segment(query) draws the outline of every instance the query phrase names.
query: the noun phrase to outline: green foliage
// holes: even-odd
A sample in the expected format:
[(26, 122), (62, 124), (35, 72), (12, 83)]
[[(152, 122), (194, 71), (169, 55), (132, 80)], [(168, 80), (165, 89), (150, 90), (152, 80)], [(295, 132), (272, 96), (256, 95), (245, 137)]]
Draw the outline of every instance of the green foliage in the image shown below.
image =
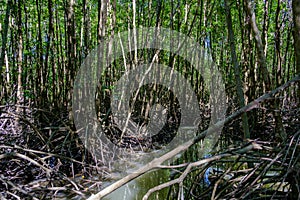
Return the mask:
[[(16, 57), (18, 50), (18, 39), (16, 21), (16, 12), (21, 9), (22, 19), (22, 32), (23, 58), (27, 60), (23, 64), (24, 75), (31, 73), (35, 74), (29, 79), (25, 77), (22, 79), (25, 85), (46, 87), (47, 91), (57, 91), (57, 99), (52, 99), (59, 102), (64, 101), (71, 87), (68, 82), (72, 82), (76, 73), (73, 69), (78, 69), (80, 65), (89, 52), (99, 44), (99, 29), (103, 29), (102, 25), (99, 26), (99, 17), (103, 17), (104, 13), (99, 14), (100, 7), (104, 2), (95, 0), (75, 1), (73, 8), (74, 27), (73, 34), (68, 25), (68, 6), (67, 1), (59, 0), (53, 0), (41, 1), (29, 0), (20, 8), (13, 2), (9, 23), (7, 51), (11, 80), (17, 80), (16, 65)], [(224, 1), (145, 1), (137, 0), (136, 5), (136, 26), (152, 27), (158, 24), (163, 27), (171, 28), (195, 38), (209, 52), (222, 73), (227, 85), (234, 85), (233, 72), (231, 65), (230, 48), (229, 48)], [(265, 1), (253, 1), (253, 8), (255, 12), (257, 24), (265, 46), (267, 66), (272, 75), (276, 75), (276, 66), (280, 60), (285, 77), (290, 77), (294, 72), (294, 58), (291, 39), (292, 15), (290, 1), (279, 1), (280, 5), (276, 2), (268, 1), (268, 6), (266, 7)], [(256, 57), (257, 50), (245, 8), (242, 1), (231, 1), (230, 5), (238, 59), (243, 72), (241, 76), (247, 79), (251, 70), (255, 68), (254, 73), (250, 76), (256, 76), (255, 80), (260, 80), (260, 71)], [(105, 25), (105, 38), (110, 37), (114, 31), (114, 35), (133, 27), (133, 10), (132, 1), (123, 1), (110, 2), (102, 12), (107, 11)], [(180, 58), (174, 58), (166, 52), (160, 52), (159, 61), (165, 64), (173, 64), (186, 78), (194, 81), (192, 84), (195, 89), (201, 84), (201, 75), (197, 74)], [(124, 69), (122, 57), (114, 63), (109, 86), (113, 84), (121, 76)], [(0, 1), (0, 19), (2, 31), (8, 1)], [(140, 60), (150, 60), (152, 54), (146, 51), (139, 51), (138, 55)], [(70, 42), (74, 43), (76, 57), (70, 58)], [(279, 47), (276, 43), (275, 38), (279, 33)], [(132, 55), (125, 55), (128, 61), (132, 60)], [(69, 66), (71, 59), (77, 67)], [(259, 94), (262, 89), (259, 87), (255, 89)], [(47, 10), (50, 2), (53, 10)], [(39, 88), (30, 88), (38, 92)], [(54, 32), (50, 38), (50, 31)], [(52, 25), (53, 30), (49, 30)]]

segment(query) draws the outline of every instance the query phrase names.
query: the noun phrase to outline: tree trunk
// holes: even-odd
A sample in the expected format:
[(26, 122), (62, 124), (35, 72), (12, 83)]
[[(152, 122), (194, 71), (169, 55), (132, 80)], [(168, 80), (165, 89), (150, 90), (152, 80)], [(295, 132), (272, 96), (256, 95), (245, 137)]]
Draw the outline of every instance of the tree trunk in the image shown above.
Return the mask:
[(73, 0), (69, 0), (68, 4), (67, 13), (67, 34), (68, 42), (67, 40), (68, 50), (68, 64), (66, 68), (66, 79), (67, 81), (65, 90), (67, 91), (65, 92), (66, 98), (66, 103), (69, 114), (69, 121), (71, 125), (71, 127), (74, 127), (73, 121), (72, 104), (71, 106), (72, 98), (72, 93), (73, 81), (75, 78), (75, 73), (77, 69), (76, 64), (76, 45), (75, 26), (74, 7), (75, 1)]
[(7, 94), (4, 93), (7, 93), (3, 91), (6, 91), (5, 88), (1, 88), (4, 86), (4, 77), (2, 76), (3, 72), (4, 65), (4, 61), (6, 53), (7, 36), (8, 34), (9, 18), (11, 9), (11, 5), (12, 1), (10, 0), (8, 0), (7, 5), (6, 13), (4, 21), (4, 25), (2, 33), (2, 42), (0, 62), (0, 104), (4, 95), (7, 99)]
[[(47, 48), (45, 59), (45, 68), (47, 69), (51, 69), (52, 73), (52, 84), (51, 82), (52, 88), (52, 99), (49, 97), (50, 101), (54, 107), (57, 107), (56, 93), (56, 89), (55, 82), (56, 78), (55, 65), (53, 57), (53, 44), (52, 44), (54, 32), (53, 21), (53, 12), (52, 14), (53, 5), (52, 0), (48, 0), (48, 13), (49, 11), (48, 26), (49, 26), (48, 31), (47, 43), (46, 50)], [(51, 78), (47, 77), (47, 80), (51, 80)], [(49, 95), (47, 91), (47, 96), (49, 96)], [(48, 73), (48, 77), (50, 74), (51, 73)]]
[[(293, 0), (292, 5), (293, 15), (294, 29), (293, 33), (294, 37), (294, 47), (295, 51), (296, 67), (296, 72), (299, 77), (300, 71), (300, 0)], [(299, 174), (300, 161), (298, 160), (293, 169), (296, 169), (291, 171), (289, 175), (288, 180), (291, 186), (292, 191), (290, 193), (290, 199), (300, 199), (299, 182), (300, 172)], [(297, 87), (298, 85), (297, 93), (297, 97), (298, 105), (300, 105), (300, 84), (298, 81)], [(295, 155), (299, 154), (300, 150), (298, 148), (298, 152), (296, 151)]]
[[(240, 67), (238, 63), (236, 52), (235, 42), (233, 29), (232, 26), (232, 20), (230, 8), (228, 5), (228, 0), (225, 0), (226, 17), (228, 32), (228, 38), (230, 45), (232, 61), (234, 68), (236, 84), (236, 88), (238, 97), (239, 105), (240, 107), (244, 107), (245, 105), (244, 95), (242, 87), (242, 82), (240, 76)], [(250, 138), (249, 126), (248, 122), (248, 118), (246, 113), (243, 113), (242, 118), (243, 124), (244, 138), (245, 140)]]
[[(258, 61), (262, 74), (265, 87), (266, 90), (269, 91), (271, 90), (271, 82), (268, 70), (267, 68), (266, 59), (264, 52), (264, 47), (262, 42), (261, 35), (256, 23), (256, 19), (255, 14), (252, 9), (251, 1), (250, 0), (246, 0), (245, 2), (246, 6), (246, 10), (249, 17), (250, 22), (252, 30), (254, 34), (257, 50)], [(286, 134), (282, 123), (282, 119), (281, 114), (279, 110), (279, 106), (278, 106), (276, 101), (274, 100), (271, 104), (271, 109), (273, 109), (273, 115), (275, 119), (275, 138), (279, 139), (280, 140), (285, 140), (286, 138)]]
[(41, 17), (42, 15), (41, 8), (39, 0), (36, 0), (36, 4), (37, 16), (38, 16), (37, 21), (37, 25), (38, 27), (36, 39), (38, 41), (36, 45), (36, 58), (35, 58), (37, 61), (36, 66), (36, 79), (35, 83), (36, 93), (35, 92), (36, 100), (36, 104), (39, 108), (43, 108), (44, 106), (44, 99), (42, 95), (44, 90), (45, 82), (44, 84), (45, 80), (43, 78), (43, 63), (42, 37), (42, 21)]
[(16, 112), (19, 114), (21, 114), (21, 109), (20, 105), (21, 105), (24, 99), (23, 95), (22, 84), (22, 71), (23, 63), (22, 65), (23, 59), (23, 45), (22, 26), (22, 7), (23, 1), (21, 0), (18, 1), (18, 6), (19, 8), (17, 12), (17, 23), (18, 29), (17, 33), (18, 41), (18, 46), (17, 65), (18, 69), (17, 82), (17, 100), (16, 104), (18, 105), (17, 108)]
[(102, 0), (98, 0), (98, 23), (97, 28), (98, 36), (97, 34), (98, 39), (98, 43), (99, 45), (101, 41), (103, 41), (106, 32), (106, 28), (107, 12), (107, 7), (108, 1), (106, 0), (100, 1)]
[[(293, 15), (294, 29), (293, 33), (294, 37), (294, 47), (295, 51), (296, 67), (296, 73), (299, 74), (300, 74), (300, 0), (293, 0), (292, 5)], [(300, 105), (300, 85), (298, 82), (297, 97), (298, 105)]]

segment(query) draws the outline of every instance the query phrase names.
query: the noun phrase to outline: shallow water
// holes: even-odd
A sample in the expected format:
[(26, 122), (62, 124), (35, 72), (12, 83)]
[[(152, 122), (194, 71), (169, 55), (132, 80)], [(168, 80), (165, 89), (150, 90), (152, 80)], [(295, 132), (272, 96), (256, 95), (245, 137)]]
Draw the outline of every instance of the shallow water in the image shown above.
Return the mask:
[[(169, 180), (169, 170), (158, 170), (150, 172), (149, 172), (132, 181), (113, 192), (107, 196), (102, 199), (106, 200), (141, 200), (148, 190), (156, 186)], [(164, 189), (162, 190), (152, 194), (148, 200), (166, 199), (168, 193), (168, 189)], [(105, 184), (109, 185), (109, 182)]]

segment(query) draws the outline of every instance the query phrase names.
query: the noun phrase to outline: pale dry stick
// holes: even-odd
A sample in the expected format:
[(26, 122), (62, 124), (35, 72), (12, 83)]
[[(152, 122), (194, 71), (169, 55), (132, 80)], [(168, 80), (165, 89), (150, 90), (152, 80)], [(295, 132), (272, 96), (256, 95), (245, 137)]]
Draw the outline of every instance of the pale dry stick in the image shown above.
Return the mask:
[[(21, 197), (17, 195), (12, 193), (9, 191), (7, 191), (7, 195), (8, 194), (14, 197), (18, 200), (21, 200)], [(3, 197), (3, 199), (4, 199), (4, 198)], [(2, 199), (1, 198), (1, 200), (2, 200)]]
[(179, 199), (184, 200), (184, 190), (183, 181), (179, 183), (179, 194), (177, 199), (179, 200), (181, 200)]
[[(290, 168), (292, 166), (292, 162), (294, 157), (296, 153), (296, 148), (297, 150), (296, 146), (293, 150), (291, 158), (289, 162), (288, 168)], [(295, 136), (298, 136), (296, 135), (300, 134), (300, 130), (298, 131), (294, 134), (293, 139), (292, 139), (291, 140), (290, 144), (289, 145), (289, 149), (291, 147), (292, 143), (293, 140), (294, 140)], [(298, 143), (300, 138), (299, 136), (296, 142), (297, 145)]]
[(98, 187), (99, 189), (99, 184), (100, 186), (99, 182), (96, 182), (94, 183), (88, 187), (89, 192), (91, 190), (93, 189), (91, 188)]
[(76, 183), (69, 178), (65, 176), (62, 177), (62, 178), (70, 182), (76, 189), (78, 192), (80, 190)]
[(40, 188), (36, 187), (35, 188), (31, 188), (30, 194), (31, 193), (33, 193), (38, 191), (42, 191), (46, 193), (46, 191), (54, 191), (56, 193), (59, 191), (67, 191), (68, 189), (68, 188), (64, 186), (62, 187), (44, 187), (40, 186)]
[(0, 125), (0, 129), (4, 130), (3, 126), (4, 128), (6, 124), (8, 120), (8, 119), (5, 119), (3, 123)]
[(247, 112), (255, 108), (258, 108), (261, 103), (269, 99), (279, 92), (282, 91), (293, 83), (300, 81), (300, 75), (297, 75), (291, 80), (279, 87), (266, 94), (263, 95), (250, 103), (246, 106), (240, 109), (225, 119), (218, 122), (201, 133), (193, 139), (190, 140), (181, 145), (160, 157), (155, 159), (133, 173), (128, 175), (127, 176), (105, 188), (96, 194), (92, 194), (87, 200), (93, 200), (100, 199), (105, 196), (134, 179), (147, 172), (151, 170), (156, 169), (164, 162), (184, 151), (194, 144), (205, 138), (208, 132), (209, 133), (216, 131), (225, 124), (239, 117), (242, 113)]
[(159, 165), (158, 168), (163, 169), (173, 169), (180, 168), (188, 166), (188, 163), (182, 163), (184, 164), (172, 165), (171, 166), (165, 165)]
[(19, 153), (13, 152), (9, 153), (2, 154), (0, 155), (0, 159), (7, 158), (7, 157), (11, 157), (15, 156), (23, 159), (28, 161), (41, 168), (45, 171), (46, 171), (47, 175), (51, 175), (49, 174), (53, 171), (52, 170), (45, 167), (40, 164), (34, 160), (25, 155)]
[(123, 57), (124, 66), (125, 70), (125, 73), (128, 73), (127, 65), (126, 60), (126, 55), (125, 55), (123, 43), (121, 38), (120, 33), (118, 33), (121, 49)]
[[(73, 162), (83, 165), (83, 162), (78, 161), (72, 158), (68, 157), (53, 153), (46, 152), (37, 150), (24, 148), (17, 145), (12, 146), (4, 145), (0, 145), (0, 150), (1, 148), (8, 149), (17, 149), (25, 151), (31, 153), (44, 154), (48, 156), (42, 158), (38, 158), (44, 160), (52, 156), (55, 157), (56, 157), (68, 160), (72, 162)], [(89, 167), (94, 167), (91, 165), (89, 165)]]
[(71, 190), (78, 195), (82, 196), (83, 198), (85, 196), (81, 191), (72, 189)]
[(213, 192), (212, 190), (211, 200), (217, 199), (216, 197), (215, 199), (216, 193), (216, 191), (218, 186), (221, 181), (221, 179), (219, 178), (214, 185)]

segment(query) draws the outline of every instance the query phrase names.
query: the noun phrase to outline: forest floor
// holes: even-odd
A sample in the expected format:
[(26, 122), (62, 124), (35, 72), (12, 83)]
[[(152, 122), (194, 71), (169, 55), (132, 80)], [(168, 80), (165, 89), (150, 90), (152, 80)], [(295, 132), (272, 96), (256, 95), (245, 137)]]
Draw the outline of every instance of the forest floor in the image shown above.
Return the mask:
[[(34, 110), (22, 106), (22, 115), (17, 114), (15, 106), (2, 106), (0, 118), (0, 199), (50, 199), (54, 196), (58, 198), (85, 198), (102, 188), (102, 183), (109, 172), (107, 168), (96, 162), (89, 153), (84, 148), (80, 140), (68, 125), (68, 113), (57, 112), (38, 109)], [(295, 182), (299, 181), (300, 161), (300, 109), (292, 100), (281, 108), (283, 123), (288, 137), (286, 141), (280, 142), (276, 141), (274, 134), (274, 120), (270, 110), (256, 110), (258, 116), (262, 116), (262, 112), (265, 117), (259, 117), (257, 122), (251, 132), (254, 141), (258, 144), (264, 147), (264, 153), (268, 152), (268, 154), (255, 154), (257, 161), (261, 163), (260, 168), (269, 171), (271, 167), (266, 168), (264, 158), (270, 158), (272, 164), (280, 163), (285, 169), (280, 171), (280, 177), (276, 177), (276, 182)], [(241, 138), (242, 134), (241, 119), (237, 119), (228, 124), (224, 127), (221, 139), (223, 144), (222, 150), (233, 145), (236, 147), (244, 145)], [(284, 195), (287, 199), (290, 192), (296, 189), (289, 186)], [(252, 187), (260, 183), (257, 179), (256, 182), (252, 182)], [(281, 161), (277, 156), (286, 158)], [(236, 109), (233, 104), (232, 111)], [(299, 184), (296, 188), (299, 192)], [(256, 176), (262, 179), (261, 175)], [(285, 150), (280, 152), (278, 149)], [(290, 177), (293, 172), (294, 176)]]

